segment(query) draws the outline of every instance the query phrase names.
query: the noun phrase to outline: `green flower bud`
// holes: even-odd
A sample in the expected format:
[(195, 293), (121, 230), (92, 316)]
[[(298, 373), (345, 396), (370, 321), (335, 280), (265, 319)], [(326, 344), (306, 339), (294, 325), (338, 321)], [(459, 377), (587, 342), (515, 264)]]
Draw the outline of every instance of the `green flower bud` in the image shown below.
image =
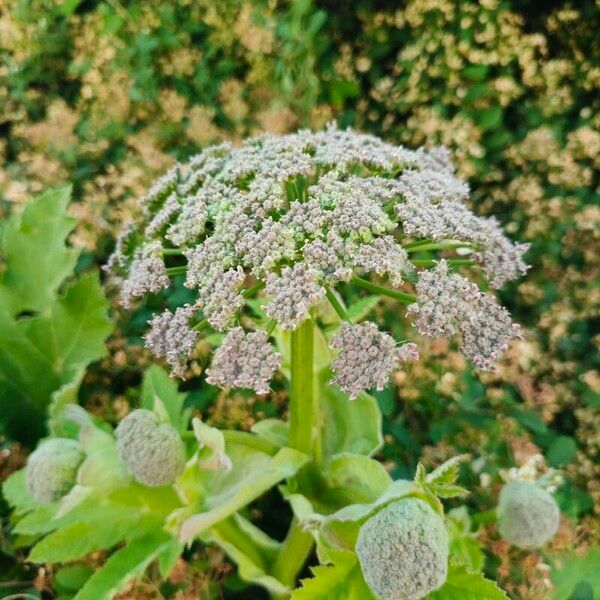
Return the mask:
[(125, 417), (116, 429), (117, 445), (119, 454), (136, 480), (146, 486), (157, 487), (171, 484), (183, 472), (185, 465), (185, 449), (180, 436), (176, 429), (168, 423), (160, 423), (155, 413), (144, 409), (137, 409)]
[(497, 512), (498, 518), (498, 530), (501, 536), (515, 546), (525, 549), (533, 549), (541, 546), (555, 535), (558, 528), (560, 516), (560, 510), (552, 495), (534, 482), (521, 480), (511, 480), (501, 490)]
[(26, 469), (26, 481), (28, 489), (37, 502), (44, 504), (54, 502), (69, 492), (76, 482), (77, 471), (84, 458), (84, 454), (76, 440), (62, 438), (54, 438), (42, 443), (29, 457)]
[(389, 505), (363, 524), (358, 535), (356, 550), (365, 580), (375, 597), (381, 600), (415, 600), (423, 597), (444, 584), (446, 578), (449, 549), (449, 541), (443, 520), (428, 504), (412, 497)]

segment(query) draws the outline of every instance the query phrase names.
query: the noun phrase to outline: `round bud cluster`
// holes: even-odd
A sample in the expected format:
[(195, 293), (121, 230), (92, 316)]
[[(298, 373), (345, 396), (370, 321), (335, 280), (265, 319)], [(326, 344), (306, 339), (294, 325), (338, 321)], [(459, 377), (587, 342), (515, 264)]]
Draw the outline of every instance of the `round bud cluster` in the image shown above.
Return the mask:
[[(293, 330), (308, 316), (310, 309), (324, 300), (327, 287), (373, 275), (386, 280), (385, 285), (398, 288), (408, 279), (417, 281), (418, 329), (430, 335), (460, 335), (464, 353), (480, 368), (490, 369), (509, 339), (515, 336), (508, 314), (490, 295), (475, 293), (476, 287), (464, 279), (448, 275), (442, 262), (436, 271), (416, 270), (403, 243), (450, 238), (469, 244), (493, 286), (500, 285), (526, 271), (522, 256), (526, 248), (508, 241), (495, 221), (476, 217), (465, 203), (469, 193), (468, 185), (456, 178), (447, 149), (413, 150), (389, 144), (376, 137), (331, 126), (320, 132), (304, 130), (288, 135), (264, 135), (247, 140), (240, 148), (224, 144), (207, 148), (184, 165), (177, 165), (157, 182), (140, 202), (140, 218), (121, 235), (109, 264), (124, 271), (122, 298), (125, 305), (149, 292), (159, 292), (170, 284), (170, 275), (185, 273), (185, 285), (196, 296), (184, 312), (167, 313), (154, 319), (146, 344), (157, 354), (166, 358), (176, 373), (181, 374), (197, 340), (195, 325), (201, 322), (226, 333), (238, 325), (250, 288), (266, 295), (265, 310), (281, 329)], [(384, 375), (371, 374), (364, 381), (378, 386)], [(461, 288), (453, 305), (448, 296), (448, 288)]]
[(167, 423), (160, 423), (156, 414), (146, 409), (138, 409), (133, 411), (122, 420), (116, 430), (117, 446), (120, 457), (138, 482), (149, 487), (157, 487), (171, 484), (183, 471), (185, 464), (185, 449), (179, 434), (175, 428)]
[(510, 480), (501, 490), (497, 512), (498, 522), (498, 529), (501, 536), (512, 544), (520, 548), (529, 549), (540, 547), (554, 536), (559, 526), (560, 512), (558, 505), (552, 495), (535, 482), (522, 480)]
[(449, 540), (442, 518), (426, 503), (420, 499), (408, 498), (389, 505), (365, 522), (360, 529), (355, 548), (364, 578), (371, 591), (378, 600), (417, 600), (442, 586), (446, 579), (449, 550)]
[(42, 443), (29, 457), (26, 469), (26, 481), (28, 489), (36, 501), (42, 504), (54, 502), (70, 491), (75, 484), (79, 467), (84, 459), (84, 454), (78, 442), (74, 440), (65, 438), (53, 438)]

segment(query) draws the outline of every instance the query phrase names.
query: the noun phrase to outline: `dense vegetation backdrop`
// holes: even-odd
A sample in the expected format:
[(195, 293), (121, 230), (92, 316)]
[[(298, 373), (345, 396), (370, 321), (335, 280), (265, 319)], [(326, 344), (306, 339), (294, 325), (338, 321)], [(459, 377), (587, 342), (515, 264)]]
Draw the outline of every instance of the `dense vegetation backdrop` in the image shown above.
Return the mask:
[[(361, 0), (341, 8), (335, 1), (240, 1), (0, 0), (0, 216), (9, 217), (33, 194), (69, 183), (73, 185), (71, 244), (84, 252), (58, 279), (69, 277), (70, 294), (79, 286), (97, 287), (93, 267), (104, 263), (133, 204), (157, 175), (207, 144), (266, 131), (281, 133), (304, 127), (321, 127), (331, 119), (409, 146), (446, 144), (452, 151), (460, 173), (472, 185), (477, 212), (497, 215), (513, 238), (531, 243), (529, 276), (503, 292), (503, 301), (528, 331), (525, 340), (515, 345), (498, 374), (477, 376), (450, 344), (423, 342), (426, 359), (414, 365), (378, 397), (385, 419), (384, 459), (395, 477), (410, 476), (421, 455), (429, 468), (460, 452), (482, 456), (479, 474), (467, 487), (475, 490), (469, 501), (475, 509), (493, 495), (487, 473), (519, 464), (541, 450), (550, 465), (564, 470), (566, 481), (558, 495), (565, 518), (553, 549), (576, 547), (581, 555), (600, 543), (600, 205), (598, 201), (600, 154), (600, 9), (593, 0), (575, 2), (410, 0), (401, 2)], [(141, 377), (151, 360), (140, 344), (143, 327), (155, 307), (147, 305), (127, 316), (113, 303), (115, 325), (107, 350), (88, 348), (61, 381), (41, 383), (47, 395), (69, 382), (82, 380), (79, 397), (87, 409), (113, 422), (139, 403)], [(228, 395), (191, 379), (182, 387), (187, 403), (214, 424), (247, 429), (259, 419), (280, 414), (285, 402), (281, 392), (259, 402), (241, 394)], [(490, 574), (517, 599), (543, 598), (550, 574), (537, 553), (514, 552), (491, 528), (484, 533)], [(236, 593), (236, 575), (218, 551), (208, 550), (181, 565), (175, 576), (193, 581), (194, 593)], [(21, 409), (3, 427), (0, 479), (19, 467), (40, 433)], [(54, 584), (51, 573), (23, 570), (16, 551), (2, 535), (1, 580), (27, 580), (38, 592)], [(276, 533), (282, 525), (275, 496), (257, 504), (255, 518)], [(7, 416), (19, 393), (7, 386), (7, 359), (0, 351), (0, 405)], [(98, 287), (98, 320), (89, 328), (102, 332), (102, 296)], [(150, 598), (152, 592), (141, 584), (126, 597)], [(382, 307), (377, 317), (393, 324), (400, 317)], [(0, 345), (11, 344), (10, 330), (0, 328)], [(49, 290), (47, 302), (62, 302), (56, 289)], [(204, 366), (201, 356), (195, 365), (198, 375)]]

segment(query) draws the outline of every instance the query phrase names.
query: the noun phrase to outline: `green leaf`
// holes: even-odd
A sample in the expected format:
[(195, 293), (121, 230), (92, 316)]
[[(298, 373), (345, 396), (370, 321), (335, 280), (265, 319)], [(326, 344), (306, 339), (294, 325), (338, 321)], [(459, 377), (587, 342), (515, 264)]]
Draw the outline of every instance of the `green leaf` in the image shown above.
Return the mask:
[(91, 362), (100, 358), (106, 354), (104, 341), (113, 329), (107, 315), (108, 304), (102, 291), (97, 273), (89, 273), (67, 287), (64, 297), (51, 305), (50, 310), (37, 317), (21, 321), (23, 330), (38, 349), (52, 370), (58, 374), (62, 383), (72, 381), (80, 370)]
[(477, 123), (482, 131), (486, 131), (495, 129), (501, 124), (503, 113), (502, 107), (498, 106), (493, 107), (477, 111), (475, 114)]
[(177, 430), (181, 432), (186, 430), (191, 410), (182, 410), (187, 394), (179, 392), (177, 383), (159, 366), (153, 365), (145, 371), (142, 383), (142, 407), (154, 411), (160, 415), (165, 413), (170, 422)]
[(480, 573), (469, 572), (464, 565), (454, 565), (450, 564), (447, 580), (443, 586), (429, 595), (428, 600), (507, 600), (508, 596), (502, 590), (498, 588), (494, 582), (487, 579)]
[[(111, 434), (91, 424), (86, 424), (80, 429), (79, 440), (87, 456), (78, 470), (78, 484), (90, 489), (103, 492), (127, 485), (131, 480), (131, 476), (120, 457), (117, 448), (116, 441)], [(74, 406), (73, 409), (83, 412), (80, 406)]]
[(289, 423), (276, 419), (264, 419), (251, 426), (251, 431), (268, 442), (280, 448), (284, 446), (288, 443), (289, 435)]
[[(48, 305), (44, 311), (36, 316), (15, 321), (0, 307), (0, 343), (0, 366), (0, 414), (8, 434), (22, 440), (33, 441), (43, 433), (41, 422), (54, 391), (67, 384), (75, 382), (83, 370), (89, 363), (102, 357), (106, 352), (104, 341), (111, 331), (112, 327), (107, 315), (108, 305), (100, 286), (97, 273), (93, 273), (83, 277), (67, 287), (64, 297)], [(71, 400), (75, 400), (74, 388), (70, 388)]]
[(14, 528), (14, 532), (23, 535), (35, 535), (44, 534), (53, 530), (56, 526), (52, 520), (58, 508), (56, 504), (42, 506), (29, 512), (21, 519), (17, 522)]
[(85, 520), (69, 524), (46, 536), (32, 548), (28, 558), (30, 562), (41, 563), (50, 562), (55, 563), (72, 561), (83, 557), (92, 552), (111, 548), (120, 542), (147, 532), (153, 528), (160, 528), (161, 522), (155, 518), (133, 511), (116, 510), (107, 504), (103, 510)]
[(321, 407), (323, 422), (328, 423), (335, 423), (336, 427), (325, 427), (323, 433), (323, 448), (325, 456), (331, 456), (344, 452), (349, 452), (357, 454), (371, 455), (377, 451), (383, 443), (381, 431), (382, 418), (377, 401), (373, 396), (363, 393), (355, 400), (351, 401), (335, 387), (327, 384), (331, 373), (326, 369), (321, 377), (322, 383), (320, 389)]
[(562, 467), (574, 460), (576, 456), (578, 448), (575, 439), (569, 436), (560, 435), (556, 437), (549, 446), (545, 454), (548, 464), (553, 467)]
[(347, 313), (349, 318), (352, 323), (356, 323), (365, 318), (375, 307), (382, 299), (378, 296), (371, 295), (363, 297), (349, 305), (347, 309)]
[(199, 448), (197, 455), (197, 464), (202, 469), (213, 469), (226, 471), (230, 470), (232, 466), (231, 461), (225, 450), (225, 438), (223, 432), (219, 429), (208, 425), (204, 423), (198, 418), (194, 417), (192, 421), (193, 432), (198, 442)]
[(94, 571), (89, 565), (72, 565), (74, 566), (63, 567), (57, 571), (55, 577), (56, 589), (60, 592), (74, 592), (81, 588)]
[(375, 600), (374, 596), (364, 581), (356, 555), (351, 552), (336, 552), (333, 565), (312, 567), (313, 578), (302, 580), (302, 587), (293, 592), (291, 600)]
[(278, 542), (272, 539), (259, 529), (238, 514), (234, 514), (233, 516), (221, 522), (211, 529), (202, 539), (218, 544), (238, 566), (238, 574), (243, 581), (260, 585), (273, 594), (283, 595), (289, 593), (289, 589), (274, 577), (268, 574), (269, 568), (275, 559), (280, 546)]
[(27, 489), (25, 475), (25, 470), (22, 469), (11, 474), (2, 484), (2, 493), (7, 503), (19, 514), (27, 512), (40, 507), (40, 506), (33, 498)]
[(459, 465), (465, 459), (465, 455), (458, 455), (446, 461), (441, 465), (429, 473), (425, 478), (428, 483), (443, 484), (453, 484), (457, 481), (459, 473)]
[(307, 461), (307, 455), (290, 448), (283, 448), (273, 457), (246, 445), (228, 442), (226, 446), (226, 451), (232, 462), (232, 469), (228, 471), (213, 471), (199, 470), (195, 464), (191, 468), (197, 472), (196, 476), (205, 493), (202, 503), (202, 511), (188, 518), (182, 525), (180, 534), (182, 541), (189, 541), (224, 519), (230, 516), (281, 481), (294, 475)]
[(66, 211), (71, 195), (71, 187), (65, 187), (48, 191), (26, 205), (23, 211), (10, 217), (3, 228), (0, 240), (0, 250), (7, 266), (0, 283), (0, 299), (4, 298), (12, 315), (25, 311), (41, 311), (54, 300), (59, 287), (65, 278), (71, 274), (75, 266), (77, 252), (65, 246), (65, 239), (75, 225), (75, 219), (67, 216)]
[(343, 453), (332, 457), (323, 470), (323, 476), (328, 489), (322, 491), (319, 495), (319, 501), (326, 501), (330, 498), (339, 504), (336, 508), (340, 507), (340, 501), (344, 505), (348, 504), (373, 502), (388, 488), (392, 481), (390, 476), (381, 463), (366, 456), (347, 453)]
[(103, 567), (93, 574), (77, 594), (74, 600), (111, 600), (116, 593), (120, 591), (134, 578), (141, 575), (149, 565), (172, 539), (169, 535), (161, 531), (155, 531), (133, 541), (123, 548), (112, 554)]
[(578, 556), (572, 553), (566, 553), (561, 555), (553, 556), (552, 563), (551, 578), (555, 588), (553, 600), (569, 600), (577, 587), (587, 583), (591, 588), (595, 599), (600, 593), (600, 547), (596, 547), (583, 556)]
[(57, 390), (51, 394), (51, 402), (48, 411), (48, 427), (51, 435), (61, 437), (73, 437), (74, 428), (62, 418), (63, 409), (70, 404), (76, 404), (78, 400), (77, 397), (81, 383), (86, 371), (82, 368), (75, 376), (73, 380), (65, 384)]
[[(62, 390), (54, 400), (59, 405), (76, 400), (77, 380), (89, 363), (105, 355), (104, 341), (111, 330), (108, 309), (97, 274), (89, 274), (64, 287), (64, 280), (73, 273), (78, 253), (66, 246), (66, 237), (73, 228), (74, 220), (65, 215), (71, 192), (68, 187), (44, 193), (28, 204), (22, 212), (9, 217), (1, 231), (0, 248), (6, 267), (0, 276), (0, 428), (11, 437), (31, 445), (45, 433), (44, 421), (46, 409), (55, 391)], [(56, 425), (51, 414), (51, 428)]]
[(458, 508), (452, 509), (446, 516), (446, 523), (447, 529), (450, 539), (450, 552), (451, 558), (460, 563), (464, 563), (470, 571), (481, 571), (484, 565), (485, 557), (476, 533), (472, 531), (471, 519), (467, 509), (464, 505)]
[(185, 546), (173, 537), (158, 554), (158, 563), (160, 575), (163, 579), (167, 579), (182, 553)]

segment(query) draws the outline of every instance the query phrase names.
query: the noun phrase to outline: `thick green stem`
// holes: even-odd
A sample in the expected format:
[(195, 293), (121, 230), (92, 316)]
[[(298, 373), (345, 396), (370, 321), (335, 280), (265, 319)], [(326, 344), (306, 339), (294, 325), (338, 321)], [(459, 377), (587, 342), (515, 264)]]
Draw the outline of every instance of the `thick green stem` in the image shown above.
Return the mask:
[[(318, 464), (321, 456), (321, 426), (317, 400), (316, 380), (314, 372), (314, 325), (311, 319), (306, 319), (291, 335), (291, 380), (289, 400), (289, 419), (290, 427), (289, 446), (307, 454)], [(272, 565), (271, 574), (288, 587), (293, 588), (297, 577), (313, 547), (313, 540), (311, 535), (303, 531), (297, 520), (293, 519), (288, 533)], [(287, 596), (273, 595), (274, 600), (279, 600)]]
[(259, 282), (249, 288), (246, 289), (242, 291), (242, 295), (244, 298), (248, 298), (252, 297), (255, 293), (261, 290), (265, 287), (265, 283), (261, 281), (259, 281)]
[(287, 535), (273, 564), (271, 570), (271, 574), (288, 587), (293, 588), (298, 575), (305, 563), (313, 547), (313, 539), (311, 535), (302, 529), (297, 520), (294, 518)]
[(289, 404), (290, 435), (289, 446), (310, 455), (312, 454), (313, 442), (314, 410), (314, 393), (313, 324), (310, 319), (306, 319), (291, 335), (291, 384)]
[(236, 523), (232, 516), (218, 523), (212, 528), (218, 538), (224, 540), (233, 545), (251, 559), (258, 567), (267, 570), (267, 565), (265, 559), (260, 550), (252, 538), (245, 533)]
[(371, 292), (378, 294), (387, 296), (405, 304), (411, 304), (417, 301), (416, 296), (400, 292), (378, 285), (359, 277), (354, 277), (352, 280), (353, 283)]
[(193, 327), (195, 330), (199, 332), (203, 330), (209, 326), (209, 321), (205, 318), (204, 318)]

